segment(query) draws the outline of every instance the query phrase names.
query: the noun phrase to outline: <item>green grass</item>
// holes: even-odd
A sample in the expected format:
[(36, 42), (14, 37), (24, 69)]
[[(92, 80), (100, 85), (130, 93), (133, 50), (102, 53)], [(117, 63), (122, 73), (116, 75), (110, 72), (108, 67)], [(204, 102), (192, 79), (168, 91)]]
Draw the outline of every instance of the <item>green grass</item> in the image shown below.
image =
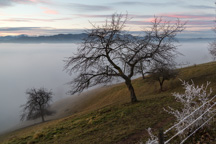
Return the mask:
[[(85, 101), (86, 105), (81, 112), (62, 119), (52, 121), (15, 131), (2, 136), (0, 142), (4, 144), (32, 144), (36, 143), (41, 144), (57, 144), (61, 143), (66, 144), (100, 144), (98, 143), (107, 144), (128, 141), (131, 143), (136, 143), (140, 140), (146, 141), (148, 137), (146, 130), (149, 127), (153, 128), (156, 133), (158, 129), (162, 127), (166, 129), (174, 123), (175, 118), (162, 109), (169, 106), (175, 108), (181, 108), (180, 104), (176, 102), (171, 94), (173, 92), (183, 92), (181, 83), (178, 78), (188, 81), (192, 80), (197, 84), (202, 84), (207, 82), (205, 81), (211, 81), (211, 87), (215, 90), (214, 94), (216, 94), (216, 62), (193, 66), (181, 69), (179, 77), (173, 80), (165, 81), (164, 86), (165, 91), (159, 92), (159, 83), (149, 83), (148, 80), (143, 80), (139, 78), (133, 81), (134, 86), (139, 102), (131, 105), (129, 94), (126, 87), (123, 83), (111, 86), (92, 96)], [(211, 132), (211, 135), (216, 136), (215, 132)]]

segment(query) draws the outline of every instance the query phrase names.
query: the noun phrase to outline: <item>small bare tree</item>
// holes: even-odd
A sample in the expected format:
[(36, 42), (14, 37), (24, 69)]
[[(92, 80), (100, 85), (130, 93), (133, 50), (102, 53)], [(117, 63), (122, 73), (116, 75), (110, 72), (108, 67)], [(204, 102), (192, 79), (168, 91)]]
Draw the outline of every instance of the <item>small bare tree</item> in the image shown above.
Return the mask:
[(216, 59), (216, 41), (215, 41), (211, 43), (210, 44), (209, 51), (213, 58), (214, 59)]
[(45, 88), (41, 88), (37, 90), (38, 89), (33, 88), (31, 89), (26, 91), (27, 96), (28, 94), (28, 99), (26, 103), (26, 104), (20, 106), (23, 107), (23, 112), (21, 116), (21, 119), (22, 121), (26, 119), (27, 120), (35, 119), (41, 117), (43, 123), (45, 121), (44, 116), (46, 115), (50, 115), (54, 113), (54, 112), (47, 109), (49, 107), (50, 101), (51, 103), (53, 93), (51, 91), (47, 91)]
[(168, 61), (173, 55), (177, 54), (176, 47), (173, 42), (174, 42), (176, 34), (180, 32), (184, 29), (184, 25), (178, 19), (173, 25), (169, 22), (163, 21), (159, 18), (155, 18), (150, 29), (144, 30), (145, 36), (141, 37), (133, 36), (124, 31), (125, 25), (128, 20), (127, 15), (113, 14), (111, 19), (107, 19), (103, 25), (99, 26), (92, 24), (93, 28), (87, 31), (88, 36), (81, 45), (78, 49), (78, 52), (74, 56), (70, 57), (66, 61), (65, 69), (68, 70), (69, 74), (73, 74), (75, 72), (79, 72), (79, 76), (69, 83), (73, 85), (72, 86), (71, 95), (77, 92), (81, 92), (85, 89), (99, 84), (103, 84), (111, 82), (115, 79), (121, 78), (124, 80), (127, 87), (130, 93), (131, 102), (136, 102), (137, 100), (136, 96), (131, 80), (133, 76), (137, 73), (137, 69), (140, 62), (145, 63), (148, 61)]
[(150, 79), (155, 80), (153, 81), (158, 81), (160, 85), (160, 91), (163, 91), (163, 85), (166, 80), (168, 80), (176, 78), (178, 74), (178, 70), (176, 69), (175, 69), (174, 65), (170, 64), (163, 64), (155, 63), (152, 67), (150, 71), (151, 74)]
[(142, 79), (145, 79), (146, 78), (145, 75), (150, 73), (150, 69), (149, 69), (151, 64), (150, 60), (149, 62), (145, 61), (145, 62), (140, 61), (136, 68), (138, 74), (139, 72), (142, 76)]
[[(209, 87), (210, 83), (208, 81), (206, 85), (202, 84), (201, 86), (195, 85), (193, 81), (191, 82), (193, 83), (186, 82), (181, 80), (185, 91), (183, 94), (177, 93), (175, 93), (171, 94), (175, 97), (176, 101), (182, 103), (183, 106), (182, 106), (181, 110), (177, 110), (170, 107), (169, 106), (169, 110), (165, 109), (164, 110), (176, 117), (177, 120), (175, 128), (177, 132), (180, 132), (180, 137), (185, 137), (192, 133), (211, 117), (214, 116), (216, 111), (215, 106), (216, 103), (214, 103), (215, 96), (212, 96), (212, 89), (207, 87)], [(184, 128), (188, 127), (187, 128), (187, 129)]]
[[(210, 43), (209, 47), (209, 51), (215, 61), (216, 57), (216, 40), (214, 40), (214, 41)], [(216, 25), (213, 29), (213, 30), (216, 34)]]

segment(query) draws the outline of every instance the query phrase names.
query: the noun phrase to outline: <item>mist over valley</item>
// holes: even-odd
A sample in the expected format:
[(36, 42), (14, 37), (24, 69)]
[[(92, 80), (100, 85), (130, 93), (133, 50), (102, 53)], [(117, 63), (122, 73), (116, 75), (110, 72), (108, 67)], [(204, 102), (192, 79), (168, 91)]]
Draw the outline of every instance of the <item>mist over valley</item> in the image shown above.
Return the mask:
[[(1, 43), (0, 46), (0, 65), (1, 69), (0, 80), (0, 85), (1, 89), (0, 94), (1, 101), (0, 102), (0, 124), (0, 132), (7, 130), (16, 126), (19, 122), (21, 111), (20, 105), (24, 104), (26, 101), (26, 97), (27, 97), (25, 93), (27, 89), (44, 87), (48, 89), (52, 89), (54, 96), (53, 102), (72, 96), (65, 94), (70, 90), (70, 86), (66, 84), (76, 75), (69, 76), (63, 69), (65, 64), (63, 60), (73, 55), (76, 51), (79, 44), (75, 43), (63, 43), (53, 44), (49, 43), (33, 44)], [(205, 63), (213, 60), (208, 50), (209, 41), (193, 41), (191, 42), (180, 42), (179, 44), (178, 51), (183, 54), (178, 56), (176, 60), (179, 63), (183, 63), (182, 67), (196, 64)]]

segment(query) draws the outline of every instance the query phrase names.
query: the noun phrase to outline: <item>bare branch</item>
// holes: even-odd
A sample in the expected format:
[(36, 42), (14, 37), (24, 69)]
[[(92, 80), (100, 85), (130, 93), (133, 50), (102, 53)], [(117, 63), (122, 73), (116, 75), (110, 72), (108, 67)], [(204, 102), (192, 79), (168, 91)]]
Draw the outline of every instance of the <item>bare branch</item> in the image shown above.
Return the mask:
[(44, 122), (44, 116), (46, 115), (50, 115), (54, 113), (53, 111), (50, 111), (46, 108), (48, 108), (50, 103), (52, 99), (52, 95), (53, 95), (51, 91), (47, 91), (47, 90), (43, 88), (37, 89), (33, 88), (31, 89), (26, 91), (26, 93), (29, 97), (28, 96), (28, 101), (23, 105), (20, 106), (23, 107), (23, 113), (21, 115), (21, 119), (22, 121), (26, 119), (27, 120), (35, 119), (39, 117), (41, 117), (43, 122)]
[(121, 77), (125, 82), (128, 88), (131, 93), (131, 97), (136, 101), (135, 94), (133, 87), (131, 83), (131, 79), (140, 69), (139, 65), (145, 66), (150, 62), (166, 62), (172, 60), (175, 54), (177, 54), (176, 47), (173, 43), (175, 39), (176, 34), (184, 30), (184, 25), (178, 19), (173, 25), (169, 22), (164, 21), (160, 18), (155, 18), (153, 22), (150, 30), (144, 31), (145, 35), (144, 37), (140, 37), (134, 36), (125, 32), (124, 29), (128, 20), (128, 15), (116, 14), (115, 12), (110, 19), (107, 19), (103, 25), (99, 26), (91, 23), (92, 29), (87, 31), (88, 36), (79, 48), (77, 53), (73, 56), (68, 58), (66, 62), (65, 69), (71, 76), (74, 72), (78, 72), (79, 76), (69, 83), (73, 86), (71, 94), (78, 92), (82, 92), (86, 88), (87, 88), (103, 83), (103, 84), (111, 82), (119, 77)]

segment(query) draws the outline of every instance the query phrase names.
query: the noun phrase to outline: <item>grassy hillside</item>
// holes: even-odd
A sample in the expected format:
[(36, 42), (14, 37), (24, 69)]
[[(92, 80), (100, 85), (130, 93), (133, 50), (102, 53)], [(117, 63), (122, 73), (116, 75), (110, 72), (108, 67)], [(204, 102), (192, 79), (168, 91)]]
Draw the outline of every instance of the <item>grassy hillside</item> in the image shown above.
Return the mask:
[[(60, 144), (100, 144), (98, 143), (107, 144), (113, 143), (124, 144), (131, 144), (139, 142), (141, 140), (145, 141), (148, 137), (146, 130), (149, 127), (153, 128), (157, 134), (158, 128), (162, 127), (166, 129), (174, 123), (176, 119), (162, 109), (170, 106), (174, 108), (179, 108), (181, 105), (175, 101), (171, 93), (174, 92), (182, 92), (183, 90), (180, 82), (178, 78), (188, 81), (193, 80), (197, 84), (202, 84), (207, 82), (205, 81), (211, 81), (210, 88), (211, 86), (215, 95), (216, 93), (216, 63), (213, 62), (180, 69), (180, 75), (176, 79), (164, 82), (164, 87), (165, 91), (160, 92), (158, 83), (151, 83), (147, 80), (143, 80), (140, 78), (133, 80), (133, 83), (139, 102), (131, 105), (128, 90), (124, 84), (119, 84), (107, 87), (88, 95), (88, 92), (85, 94), (89, 97), (84, 97), (77, 103), (75, 107), (73, 106), (66, 108), (69, 112), (66, 114), (72, 114), (71, 116), (51, 121), (18, 130), (2, 136), (0, 142), (4, 144), (31, 144), (35, 143), (44, 144), (49, 144), (53, 143)], [(215, 132), (210, 132), (211, 137), (216, 137)]]

